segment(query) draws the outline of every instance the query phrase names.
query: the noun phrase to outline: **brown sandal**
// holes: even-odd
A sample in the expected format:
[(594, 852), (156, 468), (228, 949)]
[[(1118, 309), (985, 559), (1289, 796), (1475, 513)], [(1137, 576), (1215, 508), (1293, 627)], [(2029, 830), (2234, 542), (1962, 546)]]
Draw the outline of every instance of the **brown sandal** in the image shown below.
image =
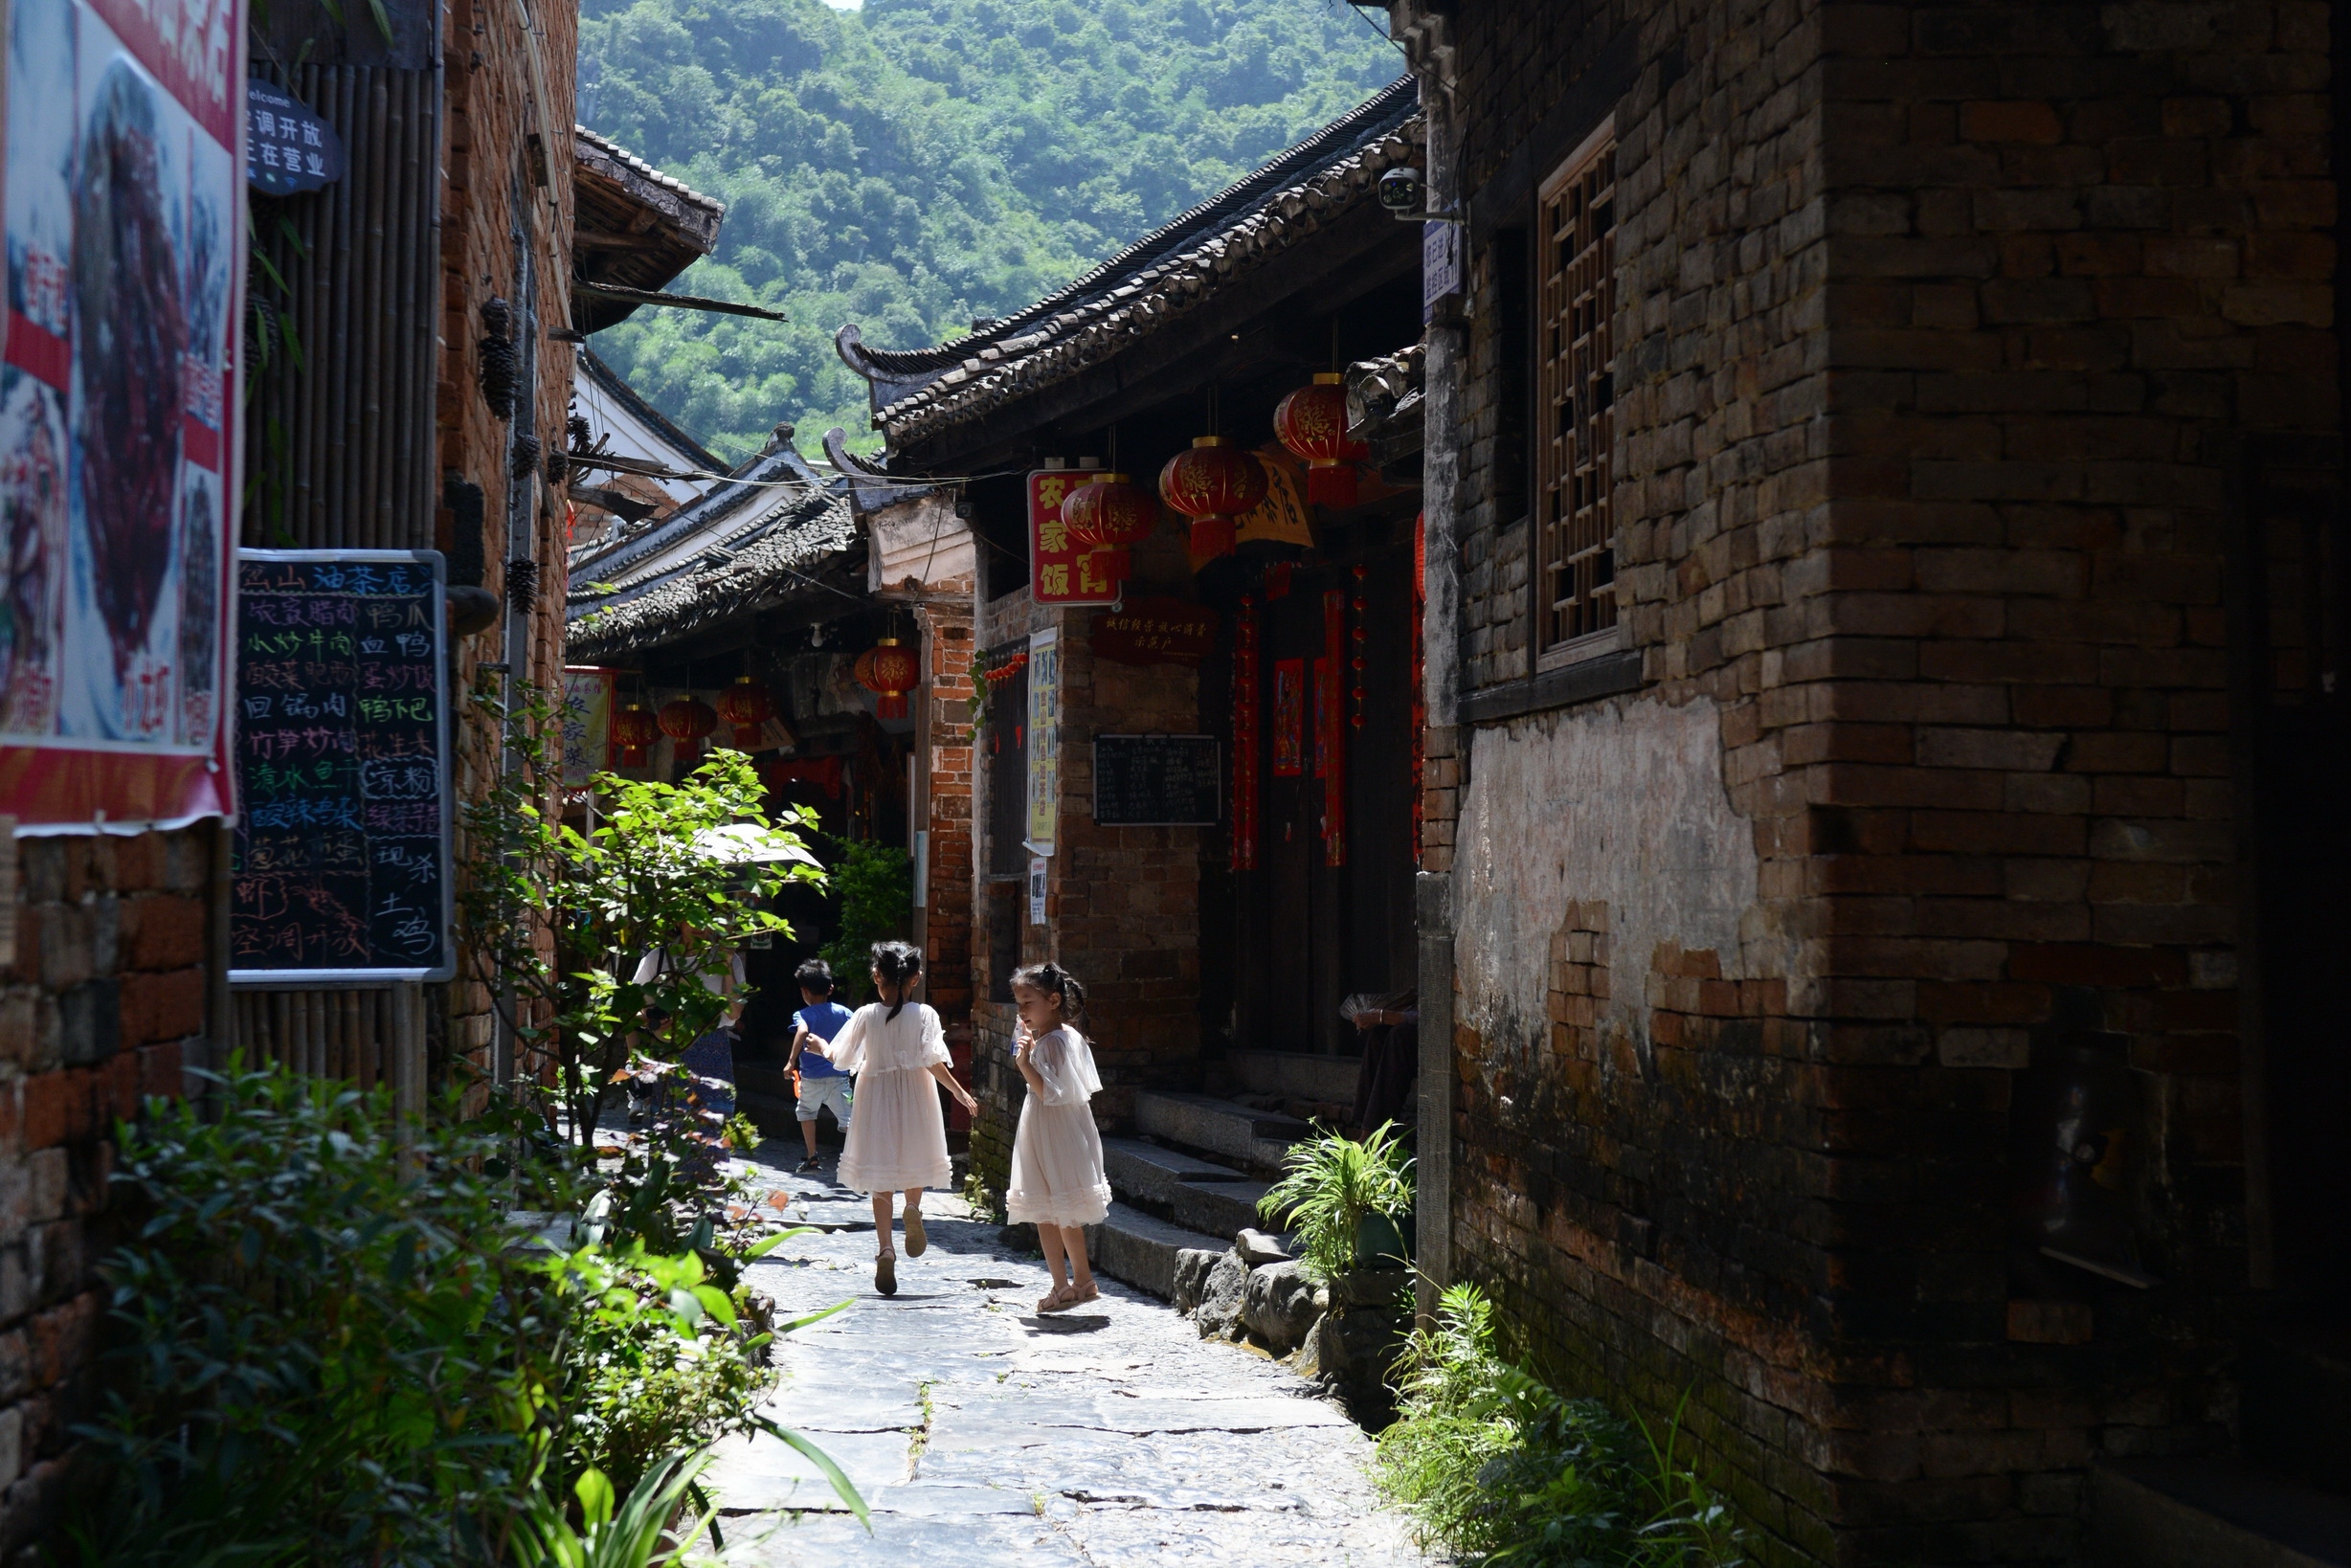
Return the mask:
[(1036, 1310), (1041, 1314), (1058, 1312), (1074, 1304), (1071, 1286), (1057, 1284), (1052, 1290), (1038, 1300)]
[(908, 1208), (904, 1217), (905, 1247), (909, 1258), (920, 1257), (927, 1250), (928, 1240), (922, 1215), (918, 1209)]
[(886, 1252), (877, 1255), (875, 1269), (875, 1285), (879, 1293), (884, 1296), (894, 1296), (897, 1288), (894, 1266), (894, 1254)]

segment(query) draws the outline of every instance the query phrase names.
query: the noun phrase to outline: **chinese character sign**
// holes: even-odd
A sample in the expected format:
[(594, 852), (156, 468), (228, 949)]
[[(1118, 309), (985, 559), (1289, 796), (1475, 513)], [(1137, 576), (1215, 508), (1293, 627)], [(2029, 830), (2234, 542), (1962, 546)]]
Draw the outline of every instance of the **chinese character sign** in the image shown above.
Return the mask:
[(563, 704), (560, 715), (564, 785), (569, 789), (585, 789), (593, 774), (611, 768), (611, 727), (617, 671), (602, 667), (566, 666), (562, 676)]
[(1026, 841), (1034, 853), (1049, 856), (1053, 851), (1059, 817), (1059, 649), (1056, 632), (1035, 633), (1030, 639), (1028, 741), (1028, 800), (1026, 818)]
[(1090, 470), (1041, 470), (1029, 473), (1027, 484), (1031, 553), (1031, 594), (1038, 603), (1112, 604), (1119, 598), (1119, 586), (1103, 568), (1109, 551), (1088, 551), (1077, 547), (1068, 535), (1061, 514), (1062, 503), (1077, 488), (1102, 476)]
[(259, 78), (247, 79), (247, 142), (246, 175), (249, 186), (272, 195), (287, 195), (319, 190), (342, 177), (344, 153), (334, 127), (286, 92)]
[(7, 12), (6, 325), (0, 370), (0, 805), (28, 822), (178, 821), (228, 810), (225, 701), (230, 654), (223, 629), (236, 486), (234, 421), (244, 230), (241, 156), (243, 6), (235, 0), (16, 0)]

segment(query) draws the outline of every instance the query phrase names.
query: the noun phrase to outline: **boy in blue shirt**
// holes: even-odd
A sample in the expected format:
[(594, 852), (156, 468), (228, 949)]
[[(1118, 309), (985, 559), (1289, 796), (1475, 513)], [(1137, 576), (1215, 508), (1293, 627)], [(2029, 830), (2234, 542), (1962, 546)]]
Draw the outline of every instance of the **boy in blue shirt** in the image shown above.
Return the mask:
[[(796, 969), (795, 978), (806, 1005), (795, 1014), (795, 1030), (786, 1069), (796, 1067), (799, 1074), (796, 1114), (805, 1141), (806, 1157), (797, 1169), (804, 1173), (817, 1170), (817, 1123), (819, 1111), (829, 1106), (844, 1137), (852, 1115), (852, 1078), (829, 1062), (821, 1045), (830, 1042), (852, 1017), (851, 1010), (831, 999), (836, 981), (826, 962), (813, 958)], [(820, 1042), (817, 1049), (803, 1052), (803, 1046), (812, 1041)]]

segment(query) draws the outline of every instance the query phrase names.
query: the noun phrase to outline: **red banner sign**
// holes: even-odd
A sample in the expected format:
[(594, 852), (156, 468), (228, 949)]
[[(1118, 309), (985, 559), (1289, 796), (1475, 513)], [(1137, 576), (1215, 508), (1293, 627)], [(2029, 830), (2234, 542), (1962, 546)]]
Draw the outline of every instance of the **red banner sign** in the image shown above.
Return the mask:
[(1035, 602), (1062, 604), (1110, 604), (1118, 601), (1120, 585), (1104, 570), (1109, 551), (1089, 551), (1076, 546), (1069, 537), (1061, 513), (1063, 503), (1073, 490), (1102, 476), (1091, 470), (1055, 469), (1031, 472), (1027, 483), (1031, 557), (1031, 593)]

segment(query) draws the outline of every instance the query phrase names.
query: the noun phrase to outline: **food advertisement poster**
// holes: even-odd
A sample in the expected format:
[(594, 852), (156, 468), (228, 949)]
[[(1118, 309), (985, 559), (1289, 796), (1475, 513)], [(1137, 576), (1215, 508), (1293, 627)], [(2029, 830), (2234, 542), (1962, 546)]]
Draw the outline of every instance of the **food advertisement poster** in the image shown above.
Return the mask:
[(59, 829), (185, 821), (232, 809), (227, 750), (228, 615), (237, 444), (234, 420), (243, 264), (243, 6), (236, 0), (15, 0), (7, 8), (6, 321), (0, 378), (0, 807), (27, 827)]

